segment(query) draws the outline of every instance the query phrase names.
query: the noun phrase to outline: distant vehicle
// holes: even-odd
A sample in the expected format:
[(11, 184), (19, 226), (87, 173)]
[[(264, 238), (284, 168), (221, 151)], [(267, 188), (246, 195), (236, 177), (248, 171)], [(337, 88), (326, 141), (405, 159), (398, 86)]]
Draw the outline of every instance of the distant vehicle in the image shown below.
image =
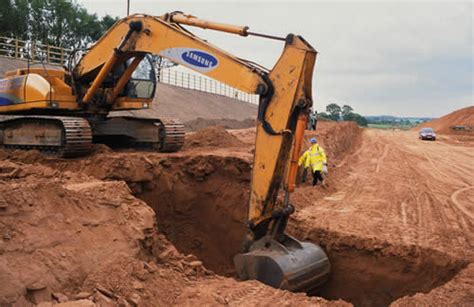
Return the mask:
[(433, 129), (428, 127), (426, 128), (422, 128), (419, 132), (419, 138), (422, 140), (431, 140), (435, 141), (436, 139), (436, 135)]

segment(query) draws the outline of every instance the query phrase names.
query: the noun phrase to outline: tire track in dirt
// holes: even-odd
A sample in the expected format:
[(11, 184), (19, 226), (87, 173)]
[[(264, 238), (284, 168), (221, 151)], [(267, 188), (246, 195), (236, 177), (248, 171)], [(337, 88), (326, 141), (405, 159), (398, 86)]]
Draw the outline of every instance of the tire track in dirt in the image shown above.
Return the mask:
[(344, 157), (339, 164), (336, 165), (337, 168), (339, 168), (343, 166), (347, 163), (349, 159), (354, 159), (354, 157), (358, 157), (362, 151), (363, 149), (362, 147), (355, 151), (355, 152)]
[[(457, 210), (450, 204), (449, 197), (454, 190), (465, 185), (465, 173), (448, 172), (444, 169), (435, 166), (428, 153), (436, 158), (444, 168), (453, 168), (450, 163), (451, 156), (444, 153), (445, 147), (439, 148), (444, 154), (440, 154), (432, 149), (427, 152), (425, 147), (408, 146), (415, 151), (422, 149), (423, 156), (429, 164), (427, 168), (425, 163), (414, 163), (411, 172), (416, 179), (419, 185), (415, 190), (420, 192), (425, 199), (424, 209), (418, 213), (427, 216), (432, 216), (428, 220), (431, 226), (438, 225), (430, 228), (428, 239), (433, 244), (437, 244), (437, 240), (446, 248), (456, 249), (461, 254), (465, 256), (466, 245), (470, 245), (464, 234), (469, 234), (472, 230), (465, 221), (463, 216), (459, 215)], [(450, 228), (453, 235), (442, 241), (443, 234)], [(437, 168), (433, 174), (433, 166)], [(463, 180), (453, 180), (458, 178)]]
[[(469, 206), (469, 205), (464, 204), (464, 202), (459, 201), (458, 196), (462, 193), (469, 190), (474, 189), (474, 186), (469, 186), (471, 187), (467, 187), (457, 190), (452, 194), (451, 194), (450, 198), (454, 205), (472, 220), (474, 220), (474, 212), (473, 214), (472, 209), (468, 208)], [(474, 205), (470, 203), (470, 207), (473, 207)]]
[(385, 144), (383, 152), (379, 159), (378, 158), (375, 171), (377, 174), (380, 170), (380, 166), (382, 162), (386, 157), (389, 151), (389, 147), (388, 144)]
[[(469, 172), (464, 169), (463, 169), (456, 165), (451, 163), (448, 168), (443, 170), (439, 167), (436, 164), (433, 160), (428, 154), (428, 152), (424, 152), (424, 156), (430, 164), (435, 171), (439, 174), (438, 179), (443, 180), (443, 178), (446, 178), (448, 174), (453, 174), (453, 171), (457, 171), (459, 175), (460, 176), (455, 176), (451, 175), (448, 181), (450, 184), (454, 181), (458, 182), (461, 186), (462, 185), (466, 186), (471, 185), (467, 182), (466, 177), (469, 178), (470, 174)], [(433, 155), (433, 153), (429, 154)], [(437, 158), (440, 159), (440, 157)]]

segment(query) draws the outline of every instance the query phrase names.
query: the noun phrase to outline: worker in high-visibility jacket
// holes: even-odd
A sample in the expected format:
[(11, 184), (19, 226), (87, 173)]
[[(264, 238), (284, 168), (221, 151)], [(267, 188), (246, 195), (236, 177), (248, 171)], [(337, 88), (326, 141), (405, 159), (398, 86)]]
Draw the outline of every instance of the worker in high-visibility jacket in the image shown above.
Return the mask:
[(302, 183), (306, 182), (308, 170), (310, 169), (309, 153), (309, 149), (307, 149), (299, 159), (298, 164), (299, 167), (303, 166), (302, 181)]
[[(311, 138), (310, 143), (312, 144), (310, 148), (304, 152), (302, 156), (299, 158), (298, 165), (303, 165), (305, 169), (310, 169), (313, 175), (313, 186), (315, 186), (319, 180), (323, 185), (324, 181), (322, 174), (322, 172), (327, 173), (327, 160), (325, 152), (323, 148), (317, 144), (317, 138)], [(304, 178), (303, 179), (303, 183), (306, 176), (303, 174)]]

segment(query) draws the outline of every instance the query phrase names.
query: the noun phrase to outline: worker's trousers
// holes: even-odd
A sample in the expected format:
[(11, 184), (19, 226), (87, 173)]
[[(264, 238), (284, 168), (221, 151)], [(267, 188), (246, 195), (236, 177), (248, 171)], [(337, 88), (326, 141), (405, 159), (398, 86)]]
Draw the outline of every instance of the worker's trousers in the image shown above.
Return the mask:
[(306, 182), (308, 170), (308, 168), (304, 168), (302, 176), (302, 183)]
[(315, 186), (317, 184), (318, 180), (322, 183), (323, 181), (323, 177), (321, 171), (313, 171), (313, 181), (312, 185)]

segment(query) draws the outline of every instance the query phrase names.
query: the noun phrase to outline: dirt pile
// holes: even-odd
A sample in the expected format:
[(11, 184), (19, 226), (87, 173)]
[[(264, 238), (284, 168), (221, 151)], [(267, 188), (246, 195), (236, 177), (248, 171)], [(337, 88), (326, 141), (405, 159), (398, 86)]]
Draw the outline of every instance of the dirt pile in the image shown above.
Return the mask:
[(85, 175), (71, 172), (61, 172), (56, 169), (40, 165), (27, 165), (5, 161), (0, 161), (0, 231), (2, 240), (0, 246), (0, 281), (2, 285), (0, 293), (0, 303), (16, 302), (20, 298), (28, 297), (32, 302), (41, 298), (50, 301), (52, 296), (47, 293), (63, 293), (57, 297), (75, 298), (78, 294), (81, 283), (91, 273), (123, 257), (140, 257), (155, 235), (155, 221), (153, 211), (141, 201), (132, 196), (128, 187), (123, 181), (104, 182)]
[(59, 159), (45, 158), (41, 163), (61, 172), (71, 172), (83, 174), (106, 182), (113, 181), (125, 182), (133, 195), (144, 201), (155, 211), (159, 230), (167, 236), (179, 250), (185, 254), (191, 253), (199, 256), (208, 268), (227, 276), (233, 270), (232, 258), (240, 249), (245, 230), (244, 224), (248, 208), (250, 177), (250, 161), (229, 157), (222, 157), (202, 155), (166, 157), (150, 154), (112, 153), (97, 155), (84, 160), (66, 161)]
[(200, 130), (193, 134), (187, 136), (186, 141), (186, 147), (241, 147), (245, 144), (236, 137), (230, 133), (222, 126), (211, 126)]
[[(413, 130), (417, 131), (423, 127), (430, 127), (434, 129), (436, 133), (445, 134), (463, 134), (474, 135), (474, 106), (470, 106), (453, 112), (440, 118), (427, 122), (421, 124), (414, 128)], [(455, 126), (463, 126), (467, 128), (467, 130), (455, 130), (451, 128)]]
[[(311, 146), (309, 140), (313, 137), (317, 137), (319, 143), (325, 150), (330, 164), (337, 165), (355, 150), (357, 150), (360, 142), (362, 129), (358, 127), (356, 123), (352, 122), (340, 122), (322, 121), (318, 123), (317, 130), (313, 131), (306, 130), (302, 147), (301, 154)], [(237, 138), (248, 146), (254, 146), (256, 133), (256, 128), (248, 128), (246, 129), (242, 129), (230, 130), (229, 133), (237, 137)]]
[(303, 151), (307, 149), (311, 145), (308, 140), (312, 137), (316, 137), (320, 145), (325, 149), (328, 159), (328, 163), (333, 164), (340, 161), (343, 158), (356, 146), (358, 141), (360, 141), (360, 136), (361, 130), (355, 122), (334, 122), (325, 121), (321, 122), (318, 122), (317, 130), (311, 131), (306, 131), (305, 135), (306, 139), (303, 147)]
[(225, 119), (208, 119), (199, 117), (195, 119), (184, 123), (185, 127), (187, 131), (195, 131), (203, 129), (210, 126), (222, 126), (226, 129), (241, 129), (255, 127), (256, 125), (256, 120), (251, 118), (243, 119), (245, 120)]

